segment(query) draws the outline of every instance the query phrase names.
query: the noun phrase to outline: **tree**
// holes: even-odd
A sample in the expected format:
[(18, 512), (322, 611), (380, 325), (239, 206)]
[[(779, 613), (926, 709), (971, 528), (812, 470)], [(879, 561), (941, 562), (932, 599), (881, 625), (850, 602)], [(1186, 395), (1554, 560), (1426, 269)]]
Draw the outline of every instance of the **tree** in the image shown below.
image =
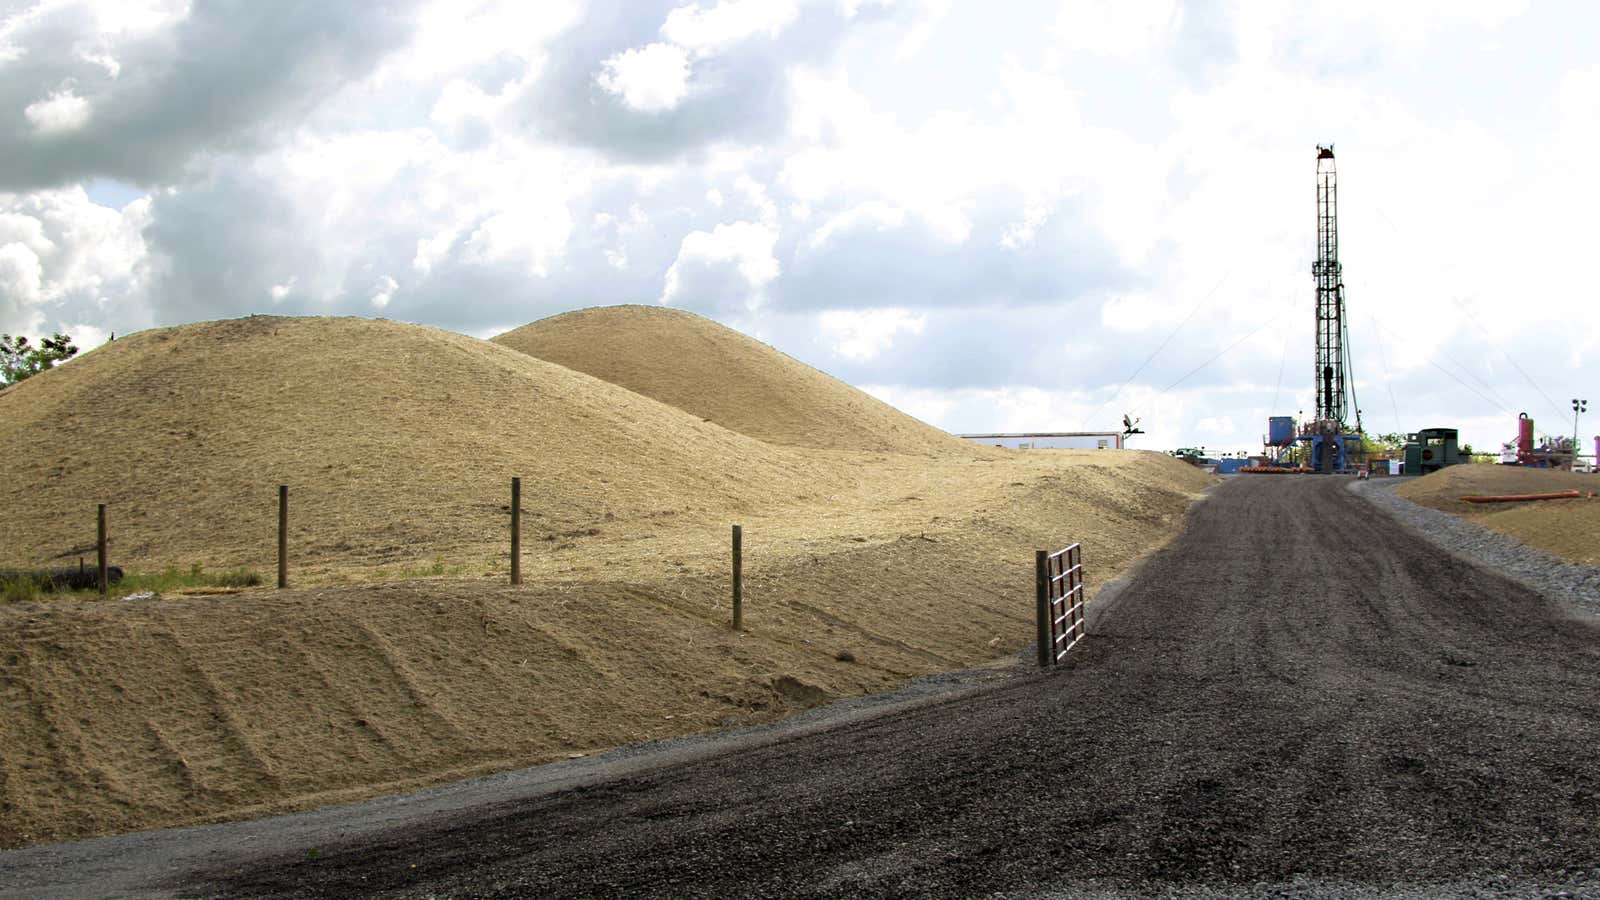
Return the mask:
[(71, 359), (78, 351), (67, 334), (58, 333), (33, 346), (26, 336), (0, 335), (0, 386), (8, 386), (53, 367), (56, 363)]
[(1393, 453), (1401, 453), (1408, 442), (1405, 433), (1394, 432), (1367, 436), (1367, 441), (1370, 446), (1382, 452)]

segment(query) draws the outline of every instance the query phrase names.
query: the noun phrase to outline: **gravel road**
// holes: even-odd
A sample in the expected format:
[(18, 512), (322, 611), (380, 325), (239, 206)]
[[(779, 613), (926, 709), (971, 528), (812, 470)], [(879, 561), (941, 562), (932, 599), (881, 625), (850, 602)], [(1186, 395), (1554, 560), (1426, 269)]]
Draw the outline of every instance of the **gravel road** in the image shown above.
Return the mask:
[(284, 850), (192, 860), (163, 877), (166, 890), (193, 895), (424, 896), (1006, 894), (1265, 896), (1600, 894), (1600, 628), (1523, 585), (1441, 551), (1331, 478), (1233, 478), (1194, 510), (1189, 528), (1098, 611), (1090, 637), (1065, 668), (1008, 678), (831, 727), (452, 810)]

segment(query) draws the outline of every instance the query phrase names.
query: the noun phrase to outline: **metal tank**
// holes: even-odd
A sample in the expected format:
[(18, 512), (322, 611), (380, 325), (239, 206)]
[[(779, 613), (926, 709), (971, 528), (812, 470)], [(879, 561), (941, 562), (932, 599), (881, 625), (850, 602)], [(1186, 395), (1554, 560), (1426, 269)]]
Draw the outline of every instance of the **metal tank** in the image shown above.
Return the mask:
[(1283, 416), (1269, 417), (1268, 443), (1278, 447), (1293, 441), (1295, 434), (1294, 417)]

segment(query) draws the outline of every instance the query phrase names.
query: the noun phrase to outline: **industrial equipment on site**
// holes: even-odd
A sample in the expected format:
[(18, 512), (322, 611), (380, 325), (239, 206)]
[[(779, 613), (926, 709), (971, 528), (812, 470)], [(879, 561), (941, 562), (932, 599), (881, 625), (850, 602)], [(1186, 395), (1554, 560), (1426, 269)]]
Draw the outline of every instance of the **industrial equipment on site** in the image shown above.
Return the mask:
[(1221, 460), (1206, 456), (1204, 448), (1184, 447), (1168, 452), (1172, 456), (1210, 473), (1218, 473)]
[(1564, 468), (1572, 465), (1576, 448), (1572, 440), (1564, 436), (1547, 436), (1536, 442), (1534, 420), (1526, 413), (1520, 413), (1518, 421), (1518, 434), (1515, 440), (1502, 445), (1500, 460), (1501, 464), (1546, 468)]
[[(1348, 328), (1345, 315), (1342, 267), (1338, 257), (1337, 178), (1333, 147), (1317, 145), (1316, 196), (1317, 257), (1311, 269), (1316, 285), (1316, 362), (1315, 369), (1316, 405), (1314, 417), (1297, 428), (1292, 417), (1271, 417), (1265, 445), (1269, 456), (1281, 464), (1296, 444), (1306, 445), (1306, 460), (1311, 470), (1324, 473), (1347, 470), (1362, 458), (1362, 429), (1347, 352)], [(1354, 408), (1354, 427), (1348, 422)]]
[(1311, 425), (1310, 467), (1324, 473), (1344, 469), (1350, 460), (1348, 442), (1353, 440), (1358, 451), (1361, 444), (1361, 422), (1358, 408), (1354, 433), (1349, 433), (1346, 422), (1354, 392), (1345, 348), (1348, 342), (1348, 329), (1344, 313), (1344, 286), (1338, 252), (1337, 209), (1337, 179), (1333, 146), (1318, 147), (1317, 166), (1317, 231), (1318, 255), (1312, 269), (1316, 285), (1316, 362), (1317, 396), (1316, 416)]
[[(1367, 466), (1360, 408), (1356, 401), (1348, 351), (1349, 337), (1341, 263), (1339, 259), (1337, 175), (1332, 144), (1317, 147), (1316, 178), (1317, 256), (1311, 268), (1316, 290), (1315, 377), (1316, 406), (1313, 416), (1297, 423), (1292, 416), (1272, 416), (1263, 442), (1266, 456), (1243, 471), (1292, 471), (1339, 472)], [(1595, 460), (1592, 467), (1578, 463), (1577, 430), (1578, 415), (1587, 409), (1587, 400), (1573, 398), (1573, 437), (1545, 435), (1536, 442), (1532, 417), (1521, 413), (1516, 441), (1504, 443), (1500, 459), (1503, 464), (1535, 467), (1600, 469), (1600, 436), (1595, 437)], [(1407, 435), (1402, 462), (1388, 461), (1406, 475), (1420, 475), (1463, 462), (1456, 428), (1429, 428)], [(1386, 457), (1379, 455), (1369, 462), (1375, 463)]]
[(1403, 473), (1407, 475), (1423, 475), (1461, 462), (1458, 447), (1458, 429), (1430, 428), (1408, 435), (1408, 442), (1405, 446)]

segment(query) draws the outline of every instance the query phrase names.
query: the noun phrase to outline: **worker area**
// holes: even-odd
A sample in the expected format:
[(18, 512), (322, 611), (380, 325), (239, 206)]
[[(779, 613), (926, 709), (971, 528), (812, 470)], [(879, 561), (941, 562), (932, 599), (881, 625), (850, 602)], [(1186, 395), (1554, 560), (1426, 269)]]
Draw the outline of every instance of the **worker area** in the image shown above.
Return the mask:
[[(1572, 399), (1572, 436), (1537, 432), (1528, 412), (1518, 414), (1515, 438), (1475, 449), (1463, 441), (1460, 429), (1432, 421), (1415, 430), (1405, 429), (1391, 383), (1389, 393), (1395, 414), (1388, 433), (1369, 433), (1364, 425), (1353, 373), (1345, 274), (1340, 256), (1339, 189), (1335, 152), (1332, 145), (1315, 147), (1315, 254), (1310, 270), (1314, 286), (1314, 347), (1312, 379), (1314, 406), (1295, 415), (1269, 415), (1259, 451), (1240, 449), (1223, 452), (1200, 445), (1167, 450), (1169, 454), (1207, 472), (1218, 474), (1338, 474), (1360, 476), (1423, 476), (1464, 462), (1595, 472), (1600, 461), (1600, 435), (1594, 438), (1594, 455), (1579, 452), (1578, 416), (1586, 410), (1586, 400)], [(1122, 430), (963, 434), (958, 436), (973, 442), (1006, 449), (1124, 449), (1131, 437), (1142, 434), (1139, 417), (1125, 413)], [(1559, 410), (1558, 406), (1509, 356), (1508, 363), (1522, 374), (1534, 392)], [(1498, 404), (1508, 420), (1515, 408), (1497, 396), (1493, 400), (1456, 378), (1481, 398)], [(1085, 425), (1122, 394), (1120, 390), (1085, 419)], [(1150, 357), (1154, 358), (1183, 326), (1181, 322)], [(1481, 435), (1485, 419), (1470, 423)], [(1476, 379), (1491, 395), (1495, 392), (1481, 379)], [(1455, 377), (1450, 371), (1434, 363), (1446, 376)], [(1151, 361), (1148, 357), (1129, 381)], [(1498, 455), (1487, 448), (1499, 444)], [(1269, 411), (1278, 404), (1276, 392)], [(1376, 346), (1382, 359), (1381, 338)], [(1210, 362), (1189, 372), (1187, 378)]]
[[(1261, 456), (1252, 456), (1235, 471), (1254, 474), (1310, 473), (1360, 475), (1425, 475), (1446, 467), (1473, 461), (1472, 455), (1460, 442), (1458, 428), (1429, 427), (1372, 441), (1363, 428), (1350, 365), (1349, 336), (1343, 269), (1339, 256), (1337, 171), (1333, 146), (1318, 146), (1316, 158), (1316, 255), (1311, 271), (1315, 284), (1315, 408), (1310, 417), (1269, 416)], [(1586, 409), (1586, 400), (1573, 399), (1573, 436), (1536, 435), (1532, 418), (1525, 412), (1518, 418), (1516, 438), (1502, 444), (1498, 459), (1481, 455), (1477, 461), (1519, 466), (1593, 471), (1600, 458), (1600, 435), (1595, 438), (1594, 455), (1587, 463), (1579, 457), (1576, 415)]]
[(1316, 162), (1316, 224), (1317, 254), (1311, 270), (1315, 285), (1315, 411), (1312, 417), (1301, 422), (1287, 416), (1270, 417), (1261, 463), (1240, 469), (1245, 472), (1277, 472), (1356, 473), (1369, 464), (1363, 441), (1359, 407), (1354, 404), (1354, 383), (1350, 375), (1343, 269), (1339, 259), (1337, 175), (1333, 146), (1318, 146)]

